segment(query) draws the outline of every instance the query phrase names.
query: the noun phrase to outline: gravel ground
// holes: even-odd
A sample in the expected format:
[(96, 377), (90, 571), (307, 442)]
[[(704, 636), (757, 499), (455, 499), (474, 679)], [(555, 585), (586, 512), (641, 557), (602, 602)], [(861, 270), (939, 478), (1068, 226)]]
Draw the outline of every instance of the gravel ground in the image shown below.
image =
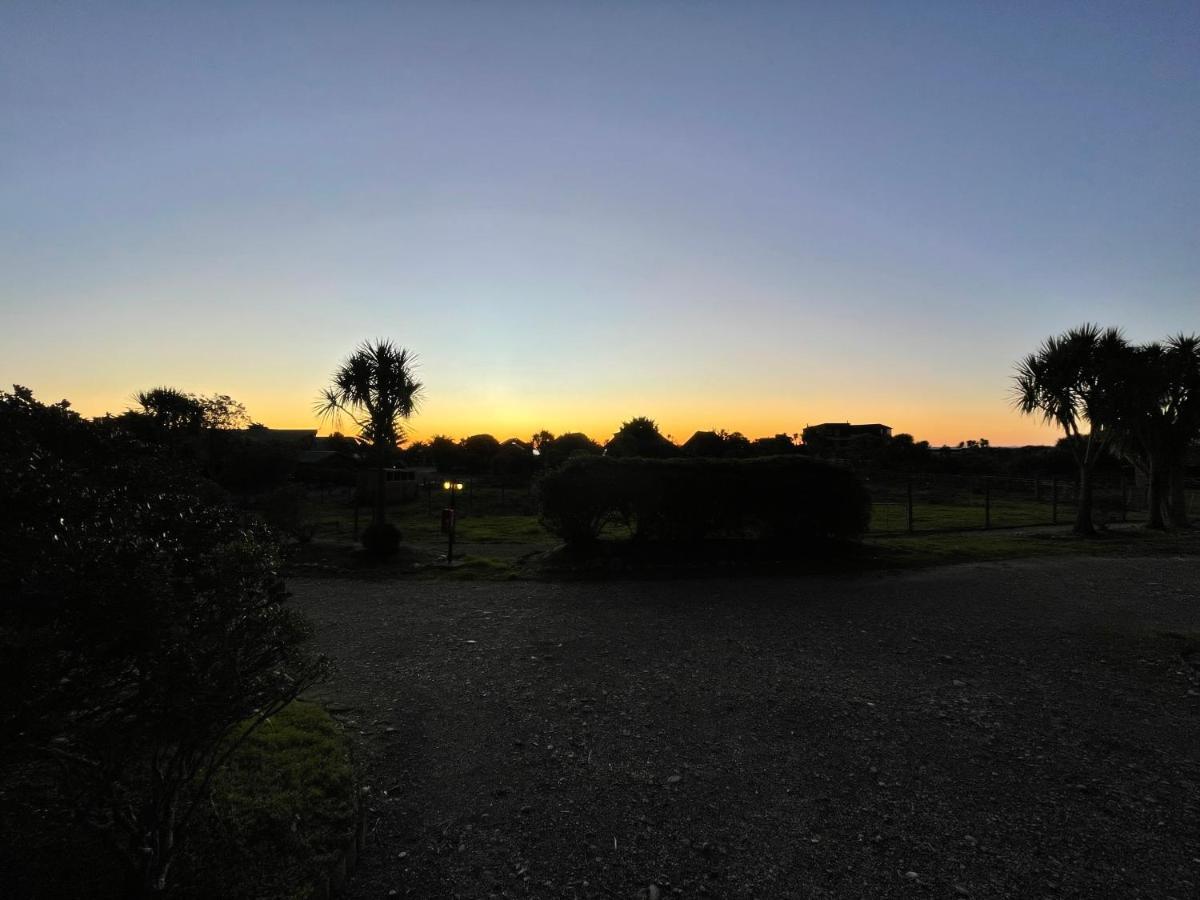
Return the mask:
[(836, 577), (548, 584), (370, 582), (329, 578), (292, 580), (297, 603), (318, 625), (318, 642), (339, 668), (322, 692), (354, 734), (369, 785), (368, 844), (348, 892), (351, 897), (1113, 897), (1194, 898), (1200, 895), (1200, 659), (1186, 638), (1200, 636), (1200, 559), (1063, 559), (970, 565), (915, 573)]

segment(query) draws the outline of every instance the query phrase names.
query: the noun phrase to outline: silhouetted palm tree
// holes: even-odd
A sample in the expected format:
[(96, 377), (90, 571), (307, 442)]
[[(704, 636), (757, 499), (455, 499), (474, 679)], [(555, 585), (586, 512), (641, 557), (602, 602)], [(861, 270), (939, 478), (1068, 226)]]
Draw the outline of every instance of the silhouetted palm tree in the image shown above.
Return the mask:
[(1163, 360), (1167, 375), (1167, 392), (1163, 398), (1163, 415), (1167, 422), (1167, 433), (1165, 461), (1169, 483), (1168, 508), (1172, 526), (1177, 527), (1188, 527), (1185, 484), (1187, 457), (1190, 446), (1200, 438), (1200, 335), (1179, 334), (1167, 340), (1163, 346)]
[(1162, 344), (1152, 343), (1129, 349), (1122, 373), (1122, 389), (1117, 399), (1116, 417), (1113, 426), (1113, 450), (1132, 462), (1146, 476), (1148, 488), (1148, 529), (1164, 529), (1165, 488), (1167, 479), (1166, 456), (1170, 430), (1168, 418), (1164, 409), (1165, 398), (1169, 395), (1169, 380)]
[(1128, 364), (1129, 347), (1119, 329), (1102, 329), (1096, 325), (1088, 324), (1046, 339), (1037, 352), (1029, 355), (1019, 365), (1014, 380), (1015, 406), (1026, 414), (1040, 413), (1046, 422), (1056, 424), (1065, 431), (1079, 470), (1079, 498), (1074, 530), (1080, 534), (1095, 534), (1092, 519), (1093, 472), (1096, 464), (1113, 438), (1119, 402), (1123, 389), (1122, 367)]
[(372, 447), (377, 473), (376, 501), (373, 522), (382, 523), (385, 518), (385, 469), (389, 456), (406, 437), (401, 423), (414, 415), (423, 393), (423, 385), (414, 378), (415, 356), (389, 340), (365, 341), (345, 360), (333, 375), (331, 385), (323, 391), (314, 408), (318, 415), (338, 427), (343, 414), (358, 426), (360, 438)]

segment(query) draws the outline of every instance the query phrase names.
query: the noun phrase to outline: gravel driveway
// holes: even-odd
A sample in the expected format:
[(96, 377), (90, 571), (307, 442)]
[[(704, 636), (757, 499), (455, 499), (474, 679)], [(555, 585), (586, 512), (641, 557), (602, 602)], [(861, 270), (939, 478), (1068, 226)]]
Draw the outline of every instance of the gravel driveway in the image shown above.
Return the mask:
[(1200, 635), (1200, 559), (1063, 559), (970, 565), (915, 573), (836, 577), (601, 583), (426, 583), (296, 578), (290, 585), (339, 671), (322, 692), (358, 741), (370, 791), (367, 846), (350, 887), (350, 897), (1119, 897), (1188, 898), (1200, 897), (1200, 659), (1187, 642)]

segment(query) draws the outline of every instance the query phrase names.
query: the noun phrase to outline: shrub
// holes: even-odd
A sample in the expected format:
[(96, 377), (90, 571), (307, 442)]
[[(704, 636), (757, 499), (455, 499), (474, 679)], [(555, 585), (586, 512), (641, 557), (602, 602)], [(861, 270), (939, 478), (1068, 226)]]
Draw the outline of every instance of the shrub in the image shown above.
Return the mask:
[(399, 530), (389, 523), (373, 523), (364, 530), (361, 539), (364, 549), (369, 557), (380, 559), (387, 558), (395, 555), (398, 550), (401, 536)]
[(105, 832), (127, 867), (128, 894), (160, 892), (213, 776), (238, 742), (228, 738), (243, 721), (261, 722), (322, 676), (324, 662), (305, 653), (306, 624), (286, 605), (286, 592), (278, 574), (278, 549), (266, 526), (245, 522), (237, 511), (210, 498), (212, 489), (158, 448), (135, 439), (110, 422), (101, 428), (80, 418), (63, 403), (45, 407), (27, 389), (17, 388), (0, 396), (0, 743), (6, 753), (48, 755), (62, 763), (65, 784), (82, 819)]
[(790, 542), (857, 538), (867, 529), (870, 513), (869, 495), (851, 470), (808, 459), (789, 456), (752, 459), (646, 459), (580, 458), (542, 476), (539, 492), (541, 522), (569, 545), (581, 545), (596, 540), (606, 523), (622, 519), (633, 531), (637, 541), (690, 542), (714, 538), (744, 538)]
[(606, 525), (618, 519), (622, 500), (616, 460), (603, 457), (578, 456), (540, 476), (537, 488), (540, 522), (570, 546), (586, 545), (596, 540)]

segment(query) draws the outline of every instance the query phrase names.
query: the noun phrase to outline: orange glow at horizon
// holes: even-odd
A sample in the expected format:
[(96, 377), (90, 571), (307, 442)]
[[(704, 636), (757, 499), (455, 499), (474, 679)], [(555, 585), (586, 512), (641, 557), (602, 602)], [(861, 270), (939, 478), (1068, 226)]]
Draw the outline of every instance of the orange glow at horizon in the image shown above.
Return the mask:
[[(502, 440), (513, 437), (526, 440), (543, 429), (553, 433), (580, 432), (603, 444), (623, 423), (636, 416), (649, 416), (675, 443), (683, 443), (696, 431), (723, 430), (742, 433), (750, 439), (802, 432), (805, 426), (828, 422), (882, 423), (891, 427), (894, 434), (907, 433), (934, 446), (953, 445), (966, 440), (985, 438), (994, 446), (1051, 445), (1062, 436), (1057, 429), (1044, 425), (1038, 417), (1024, 416), (1011, 409), (1002, 393), (992, 394), (985, 403), (950, 389), (945, 397), (920, 405), (896, 395), (872, 398), (848, 387), (839, 398), (794, 399), (782, 394), (765, 396), (753, 407), (730, 396), (673, 398), (665, 391), (639, 399), (602, 393), (570, 403), (560, 396), (514, 398), (499, 391), (465, 391), (470, 396), (457, 398), (450, 392), (430, 398), (406, 426), (410, 441), (427, 441), (438, 434), (457, 439), (486, 432)], [(251, 419), (272, 428), (314, 428), (324, 435), (336, 430), (312, 413), (313, 398), (275, 387), (242, 390), (235, 384), (223, 385), (219, 390), (204, 382), (176, 382), (178, 389), (200, 394), (228, 393), (244, 404)], [(133, 405), (133, 389), (120, 390), (110, 383), (79, 391), (55, 378), (56, 385), (36, 381), (30, 384), (39, 400), (49, 403), (66, 397), (74, 409), (88, 417), (121, 412)], [(348, 434), (357, 431), (347, 419), (339, 429)]]
[[(913, 408), (889, 410), (847, 405), (843, 410), (828, 401), (808, 412), (795, 413), (788, 409), (722, 410), (714, 408), (710, 413), (692, 409), (675, 412), (634, 404), (624, 413), (547, 408), (542, 412), (514, 408), (448, 412), (444, 403), (420, 412), (405, 426), (410, 442), (427, 441), (440, 434), (456, 439), (486, 432), (501, 440), (514, 437), (526, 441), (543, 429), (555, 434), (578, 431), (603, 444), (626, 421), (638, 415), (650, 416), (675, 443), (683, 443), (696, 431), (724, 430), (741, 433), (751, 439), (779, 434), (800, 434), (805, 426), (828, 422), (882, 423), (891, 426), (894, 434), (907, 433), (934, 446), (953, 445), (969, 439), (987, 438), (993, 446), (1018, 446), (1032, 444), (1053, 444), (1062, 434), (1036, 419), (1009, 412), (1001, 418), (979, 410), (946, 412)], [(272, 428), (316, 429), (325, 436), (335, 430), (292, 399), (250, 394), (233, 396), (245, 404), (251, 419)], [(107, 404), (97, 398), (82, 396), (72, 404), (82, 415), (95, 416), (123, 411), (130, 403)], [(351, 435), (356, 431), (352, 422), (344, 420), (340, 430)], [(60, 398), (38, 393), (39, 399), (49, 402)]]

